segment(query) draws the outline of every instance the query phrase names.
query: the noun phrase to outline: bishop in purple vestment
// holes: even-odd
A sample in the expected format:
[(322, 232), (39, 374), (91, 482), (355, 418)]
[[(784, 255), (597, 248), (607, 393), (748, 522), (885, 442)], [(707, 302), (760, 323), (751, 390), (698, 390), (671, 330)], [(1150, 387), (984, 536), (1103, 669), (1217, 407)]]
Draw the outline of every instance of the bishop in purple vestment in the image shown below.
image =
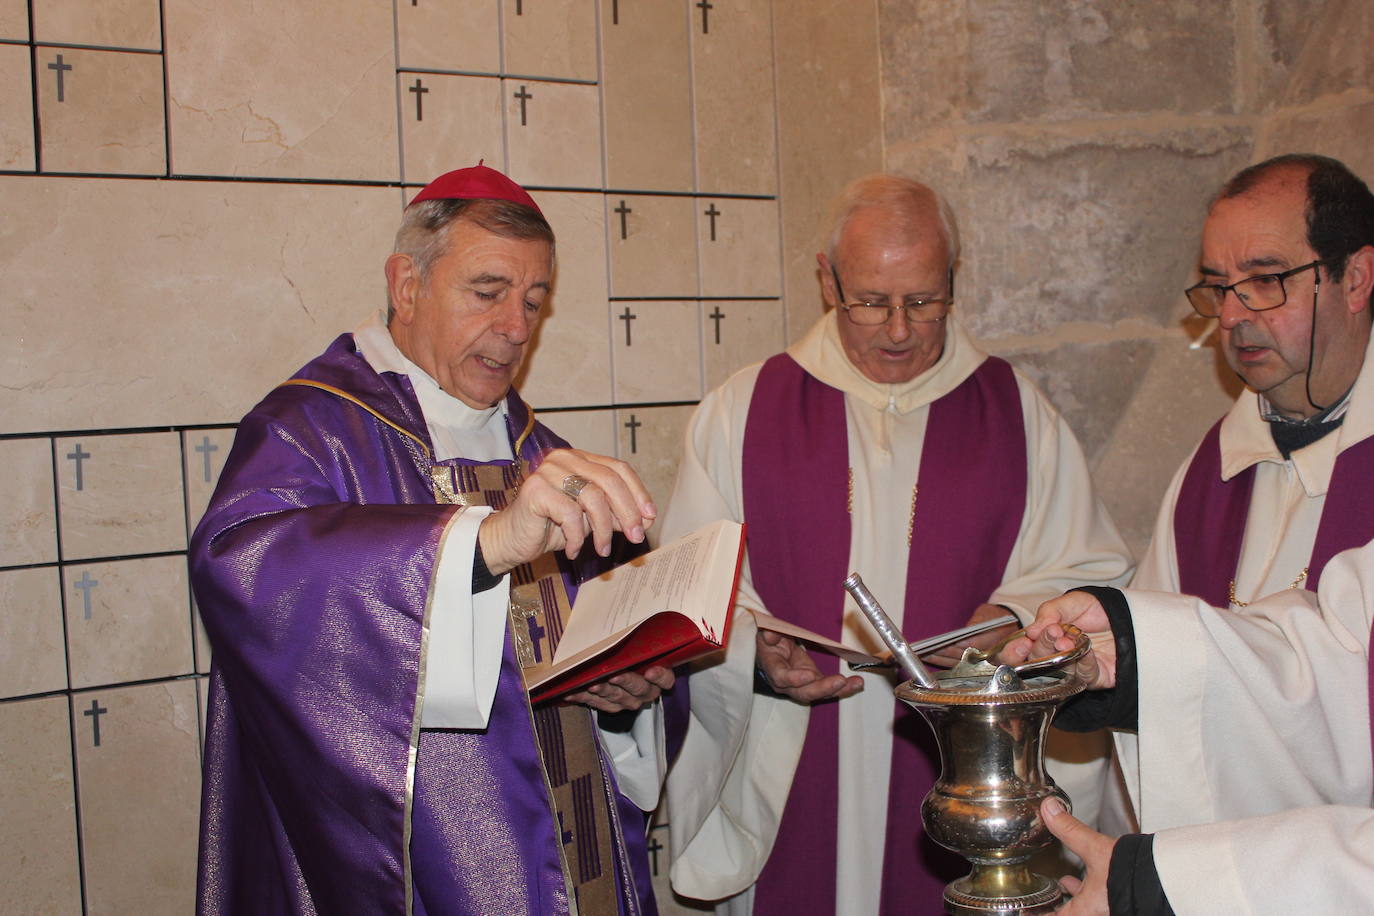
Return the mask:
[[(620, 674), (554, 704), (530, 705), (521, 672), (552, 655), (578, 583), (642, 543), (656, 511), (637, 474), (621, 461), (571, 449), (540, 423), (510, 387), (552, 282), (553, 234), (532, 198), (505, 176), (481, 166), (446, 174), (422, 191), (407, 209), (386, 272), (390, 309), (332, 344), (244, 417), (214, 497), (192, 540), (191, 563), (196, 600), (214, 649), (207, 721), (198, 897), (201, 914), (653, 914), (643, 811), (656, 797), (662, 747), (659, 696), (685, 700), (667, 669)], [(599, 729), (600, 714), (615, 714), (615, 728)]]

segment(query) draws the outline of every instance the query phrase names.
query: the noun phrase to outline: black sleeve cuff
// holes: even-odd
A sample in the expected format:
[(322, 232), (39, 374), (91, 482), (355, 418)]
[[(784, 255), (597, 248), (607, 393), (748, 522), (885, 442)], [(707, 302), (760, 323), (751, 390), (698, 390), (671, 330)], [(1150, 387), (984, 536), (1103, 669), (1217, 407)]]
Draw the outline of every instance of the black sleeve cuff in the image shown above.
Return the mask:
[(483, 556), (479, 539), (475, 546), (472, 579), (472, 591), (474, 595), (494, 588), (501, 580), (502, 576), (493, 574), (489, 571)]
[(1125, 834), (1118, 839), (1111, 855), (1107, 884), (1109, 912), (1112, 916), (1176, 916), (1162, 887), (1153, 858), (1153, 834)]
[(1085, 691), (1065, 703), (1054, 720), (1054, 725), (1066, 731), (1089, 732), (1104, 728), (1135, 730), (1138, 719), (1138, 690), (1133, 628), (1129, 606), (1123, 593), (1118, 589), (1098, 586), (1088, 586), (1073, 590), (1091, 594), (1100, 602), (1106, 613), (1115, 639), (1117, 658), (1117, 685), (1109, 690)]

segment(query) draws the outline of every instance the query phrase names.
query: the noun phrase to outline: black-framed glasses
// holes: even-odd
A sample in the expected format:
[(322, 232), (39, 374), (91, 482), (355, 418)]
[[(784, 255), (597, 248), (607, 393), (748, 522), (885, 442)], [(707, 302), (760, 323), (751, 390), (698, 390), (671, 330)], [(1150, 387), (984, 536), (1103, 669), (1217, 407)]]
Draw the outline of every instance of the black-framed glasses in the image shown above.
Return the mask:
[(840, 301), (840, 307), (855, 324), (870, 326), (886, 324), (897, 309), (903, 309), (908, 323), (928, 323), (941, 321), (946, 318), (953, 301), (954, 278), (952, 268), (948, 271), (947, 284), (950, 291), (948, 297), (910, 300), (900, 305), (883, 304), (864, 301), (846, 303), (842, 285), (835, 268), (832, 264), (832, 275)]
[[(1283, 306), (1288, 301), (1284, 280), (1301, 272), (1326, 265), (1326, 261), (1319, 259), (1283, 272), (1251, 276), (1230, 285), (1222, 285), (1199, 282), (1184, 292), (1195, 311), (1204, 318), (1218, 318), (1228, 292), (1234, 293), (1242, 305), (1250, 311), (1265, 311)], [(1319, 272), (1313, 280), (1319, 290), (1320, 278)]]

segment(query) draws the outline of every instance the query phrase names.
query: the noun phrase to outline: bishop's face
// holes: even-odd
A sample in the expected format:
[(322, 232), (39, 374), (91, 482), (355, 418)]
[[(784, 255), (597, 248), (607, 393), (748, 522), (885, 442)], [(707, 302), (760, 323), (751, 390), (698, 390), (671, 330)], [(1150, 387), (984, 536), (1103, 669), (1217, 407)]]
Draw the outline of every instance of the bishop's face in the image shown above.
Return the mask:
[[(949, 255), (935, 216), (903, 226), (881, 207), (865, 207), (855, 212), (846, 223), (837, 244), (833, 264), (823, 255), (819, 255), (825, 299), (834, 308), (842, 305), (834, 278), (838, 276), (846, 301), (901, 305), (910, 301), (949, 297)], [(933, 366), (943, 352), (947, 321), (909, 322), (902, 309), (895, 309), (883, 325), (858, 325), (842, 310), (836, 317), (841, 346), (854, 367), (873, 382), (897, 385), (911, 380)]]
[(423, 283), (406, 255), (392, 255), (388, 262), (388, 279), (393, 309), (391, 332), (401, 352), (432, 376), (446, 393), (479, 410), (500, 402), (513, 383), (551, 287), (553, 267), (551, 246), (543, 241), (501, 237), (461, 218), (449, 228), (447, 251), (437, 259)]

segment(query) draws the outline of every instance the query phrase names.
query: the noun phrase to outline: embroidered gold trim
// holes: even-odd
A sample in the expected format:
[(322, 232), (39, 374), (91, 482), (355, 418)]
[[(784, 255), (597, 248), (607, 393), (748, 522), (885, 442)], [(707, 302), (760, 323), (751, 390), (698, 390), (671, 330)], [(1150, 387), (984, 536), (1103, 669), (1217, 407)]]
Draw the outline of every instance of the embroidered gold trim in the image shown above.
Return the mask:
[(910, 547), (912, 543), (914, 524), (914, 519), (916, 512), (917, 501), (919, 490), (919, 482), (913, 485), (911, 505), (909, 516), (906, 540), (907, 546)]
[[(1249, 606), (1250, 602), (1242, 601), (1237, 598), (1236, 591), (1236, 582), (1233, 578), (1228, 585), (1228, 596), (1231, 604), (1241, 608)], [(1305, 580), (1308, 576), (1309, 568), (1305, 566), (1286, 590), (1290, 590), (1298, 588)]]
[(433, 457), (430, 448), (422, 439), (384, 416), (351, 394), (334, 386), (311, 380), (298, 378), (294, 378), (281, 383), (282, 386), (299, 386), (315, 388), (337, 396), (357, 406), (372, 415), (381, 422), (415, 442), (423, 451), (427, 457)]
[(533, 431), (535, 424), (535, 418), (534, 409), (527, 407), (527, 420), (524, 428), (517, 438), (514, 444), (514, 456), (518, 464), (521, 454), (521, 450), (525, 442)]
[(852, 515), (853, 511), (854, 487), (854, 472), (851, 465), (848, 469), (847, 492), (846, 510), (848, 514)]

